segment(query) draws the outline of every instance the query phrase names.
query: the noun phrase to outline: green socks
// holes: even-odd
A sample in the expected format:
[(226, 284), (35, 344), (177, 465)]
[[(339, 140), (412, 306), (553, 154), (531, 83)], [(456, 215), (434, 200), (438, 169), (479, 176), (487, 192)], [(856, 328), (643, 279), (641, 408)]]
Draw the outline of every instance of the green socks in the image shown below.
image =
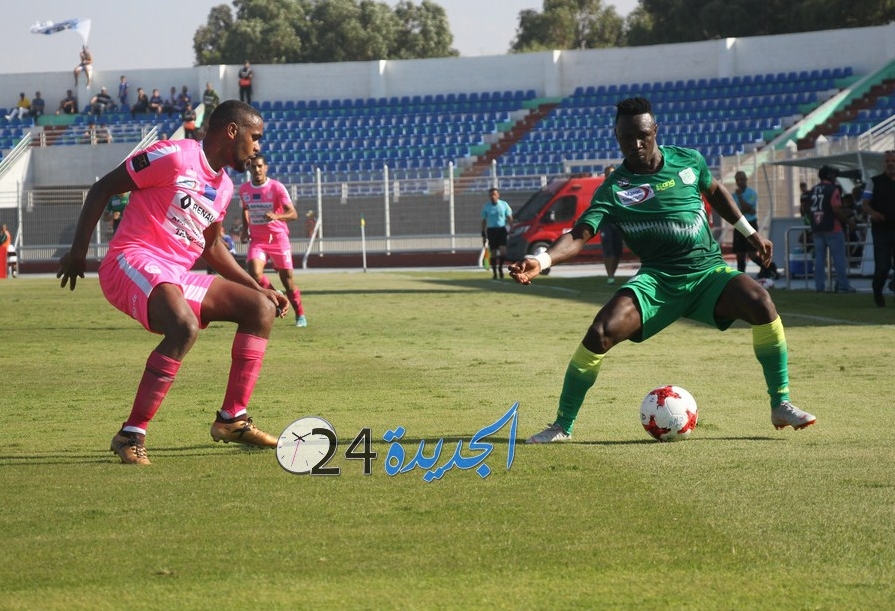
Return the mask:
[(561, 426), (566, 433), (571, 433), (574, 422), (582, 405), (587, 392), (595, 384), (601, 363), (604, 355), (591, 352), (581, 344), (574, 353), (566, 371), (555, 423)]
[(752, 327), (754, 353), (762, 368), (768, 389), (772, 409), (782, 402), (789, 400), (788, 359), (787, 345), (782, 322), (778, 316), (773, 322), (763, 325), (757, 325)]
[[(789, 399), (788, 358), (787, 347), (783, 325), (778, 315), (773, 322), (763, 325), (752, 326), (754, 353), (762, 368), (768, 389), (772, 408)], [(587, 393), (596, 381), (604, 355), (591, 352), (581, 344), (577, 348), (570, 361), (566, 371), (555, 422), (567, 433), (571, 433), (573, 426)]]

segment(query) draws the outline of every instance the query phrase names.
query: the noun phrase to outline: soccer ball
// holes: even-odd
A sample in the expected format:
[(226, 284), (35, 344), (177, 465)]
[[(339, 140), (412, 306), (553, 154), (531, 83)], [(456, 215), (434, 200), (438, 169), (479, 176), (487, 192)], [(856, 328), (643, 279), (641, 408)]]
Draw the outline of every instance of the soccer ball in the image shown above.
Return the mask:
[(774, 288), (775, 284), (773, 278), (758, 278), (757, 283), (767, 290)]
[(659, 441), (677, 441), (687, 439), (697, 424), (698, 416), (698, 410), (696, 402), (690, 393), (681, 387), (672, 385), (667, 385), (653, 389), (648, 393), (641, 403), (640, 411), (641, 423), (645, 430), (654, 438)]

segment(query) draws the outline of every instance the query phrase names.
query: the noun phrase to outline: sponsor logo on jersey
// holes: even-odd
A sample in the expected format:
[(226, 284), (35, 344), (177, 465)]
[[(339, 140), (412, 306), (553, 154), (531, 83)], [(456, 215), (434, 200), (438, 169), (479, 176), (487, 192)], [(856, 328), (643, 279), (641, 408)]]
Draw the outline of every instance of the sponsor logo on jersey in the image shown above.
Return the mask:
[(144, 152), (137, 155), (132, 158), (132, 167), (135, 172), (139, 172), (149, 167), (150, 163), (148, 153)]
[(659, 184), (654, 187), (657, 192), (660, 192), (666, 190), (675, 186), (676, 182), (674, 179), (672, 179), (660, 184)]
[(630, 206), (639, 204), (655, 197), (655, 192), (652, 186), (648, 184), (645, 184), (640, 186), (617, 192), (617, 196), (620, 203), (624, 206)]
[(696, 183), (697, 179), (696, 174), (693, 169), (688, 167), (681, 171), (679, 175), (681, 179), (685, 185), (690, 185)]

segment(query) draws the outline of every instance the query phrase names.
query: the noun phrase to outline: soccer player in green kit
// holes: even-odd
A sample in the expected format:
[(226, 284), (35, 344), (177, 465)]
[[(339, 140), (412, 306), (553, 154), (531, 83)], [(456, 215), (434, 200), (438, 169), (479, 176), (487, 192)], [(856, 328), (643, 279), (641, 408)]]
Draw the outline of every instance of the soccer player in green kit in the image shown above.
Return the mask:
[(614, 132), (625, 160), (594, 194), (591, 204), (571, 229), (540, 255), (527, 257), (508, 267), (512, 278), (524, 285), (551, 266), (574, 257), (596, 235), (603, 219), (616, 223), (629, 247), (641, 259), (641, 269), (600, 309), (567, 367), (555, 422), (528, 439), (526, 443), (546, 443), (570, 439), (573, 426), (588, 390), (595, 384), (603, 359), (611, 347), (625, 340), (643, 342), (680, 318), (696, 320), (726, 331), (736, 319), (751, 324), (754, 353), (763, 371), (770, 400), (772, 425), (779, 429), (791, 426), (798, 430), (814, 424), (817, 418), (790, 403), (786, 339), (781, 321), (770, 295), (754, 279), (727, 266), (709, 225), (701, 195), (754, 246), (765, 266), (771, 262), (773, 245), (744, 219), (728, 190), (713, 178), (700, 152), (690, 149), (656, 144), (657, 125), (649, 100), (638, 97), (618, 102)]

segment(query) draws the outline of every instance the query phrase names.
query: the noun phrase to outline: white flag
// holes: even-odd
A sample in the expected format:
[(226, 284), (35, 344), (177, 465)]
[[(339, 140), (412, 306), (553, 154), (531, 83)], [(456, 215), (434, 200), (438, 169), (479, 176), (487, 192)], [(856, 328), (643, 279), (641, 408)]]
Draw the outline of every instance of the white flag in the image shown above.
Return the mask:
[(48, 35), (67, 30), (71, 30), (77, 32), (81, 37), (85, 46), (88, 41), (91, 23), (91, 19), (70, 19), (55, 23), (50, 21), (35, 23), (30, 29), (31, 33)]

